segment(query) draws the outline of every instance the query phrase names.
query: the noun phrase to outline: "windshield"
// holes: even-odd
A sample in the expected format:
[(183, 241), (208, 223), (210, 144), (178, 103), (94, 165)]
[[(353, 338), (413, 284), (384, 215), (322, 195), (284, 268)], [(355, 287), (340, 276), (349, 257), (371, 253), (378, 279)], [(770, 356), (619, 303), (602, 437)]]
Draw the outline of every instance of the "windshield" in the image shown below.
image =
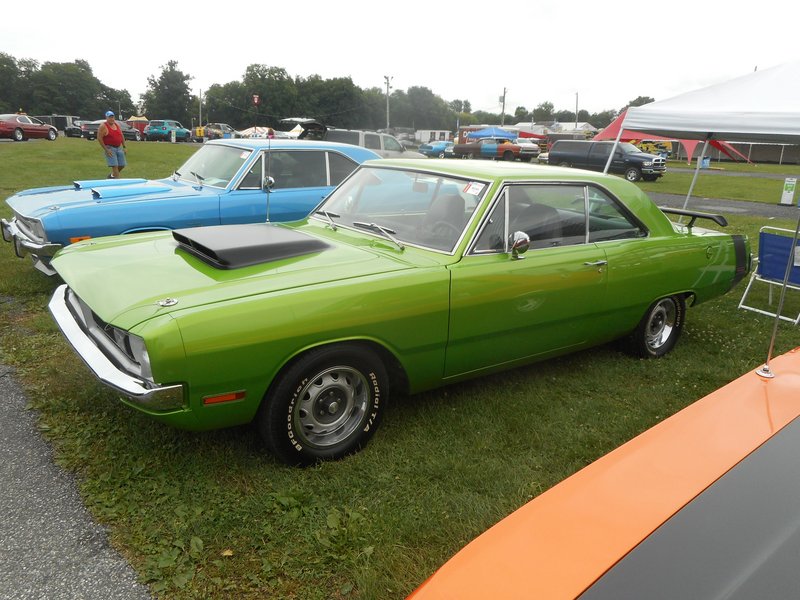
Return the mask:
[(232, 147), (212, 145), (204, 145), (177, 170), (178, 177), (182, 180), (195, 184), (199, 183), (203, 185), (223, 188), (227, 186), (252, 153), (252, 151)]
[(630, 143), (620, 143), (618, 146), (622, 153), (626, 154), (633, 153), (641, 153), (641, 150), (632, 144)]
[(330, 215), (337, 225), (352, 227), (381, 236), (380, 227), (402, 243), (420, 246), (442, 251), (451, 252), (460, 238), (466, 225), (489, 186), (485, 183), (415, 171), (373, 167), (362, 167), (332, 193), (320, 208), (319, 218), (326, 221)]

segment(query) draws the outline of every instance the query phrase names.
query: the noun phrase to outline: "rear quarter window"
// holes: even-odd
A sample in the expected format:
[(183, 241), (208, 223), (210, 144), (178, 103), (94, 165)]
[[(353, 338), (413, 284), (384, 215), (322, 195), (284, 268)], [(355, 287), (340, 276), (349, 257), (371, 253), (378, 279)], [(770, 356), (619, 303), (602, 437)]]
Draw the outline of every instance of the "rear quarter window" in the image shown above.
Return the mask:
[(338, 185), (358, 166), (355, 162), (344, 156), (334, 152), (328, 152), (330, 175), (330, 185)]

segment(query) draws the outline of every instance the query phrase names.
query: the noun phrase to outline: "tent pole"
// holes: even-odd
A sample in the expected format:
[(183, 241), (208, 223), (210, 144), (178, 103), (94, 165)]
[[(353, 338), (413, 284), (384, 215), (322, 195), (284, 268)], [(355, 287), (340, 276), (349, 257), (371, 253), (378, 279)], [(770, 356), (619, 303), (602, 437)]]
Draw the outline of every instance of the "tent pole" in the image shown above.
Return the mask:
[(706, 153), (708, 147), (711, 134), (709, 133), (706, 138), (700, 157), (698, 157), (697, 164), (689, 190), (683, 206), (683, 210), (686, 210), (688, 203), (690, 197), (691, 197), (699, 172), (702, 160)]
[(769, 365), (772, 355), (777, 334), (778, 324), (780, 320), (787, 287), (796, 254), (798, 237), (800, 236), (800, 216), (799, 216), (788, 259), (780, 295), (773, 328), (766, 361), (764, 365), (755, 372), (760, 376), (766, 378), (773, 378), (774, 374), (771, 370)]
[(614, 154), (617, 148), (623, 132), (624, 128), (624, 118), (621, 124), (616, 138), (603, 171), (603, 174), (607, 174), (609, 170)]

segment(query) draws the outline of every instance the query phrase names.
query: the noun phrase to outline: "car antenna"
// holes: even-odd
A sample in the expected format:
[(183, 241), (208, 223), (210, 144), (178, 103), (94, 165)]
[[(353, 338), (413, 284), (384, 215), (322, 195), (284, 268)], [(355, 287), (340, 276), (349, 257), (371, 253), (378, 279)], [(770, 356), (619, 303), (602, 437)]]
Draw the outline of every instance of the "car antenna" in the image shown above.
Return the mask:
[(269, 223), (270, 221), (270, 198), (272, 186), (274, 184), (274, 180), (271, 176), (271, 138), (269, 135), (269, 128), (267, 128), (268, 147), (267, 162), (267, 178), (266, 176), (267, 187), (266, 194), (267, 194), (266, 217), (266, 222)]

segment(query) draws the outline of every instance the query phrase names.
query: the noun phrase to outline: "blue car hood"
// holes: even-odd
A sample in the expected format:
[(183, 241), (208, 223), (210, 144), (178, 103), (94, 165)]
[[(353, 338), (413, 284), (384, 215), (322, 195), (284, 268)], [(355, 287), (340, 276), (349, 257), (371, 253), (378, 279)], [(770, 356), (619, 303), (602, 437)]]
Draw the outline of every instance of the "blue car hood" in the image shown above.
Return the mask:
[(150, 199), (157, 196), (183, 197), (203, 193), (196, 188), (183, 182), (168, 179), (151, 181), (140, 179), (108, 179), (75, 181), (73, 186), (63, 186), (29, 189), (10, 197), (5, 201), (15, 213), (28, 217), (37, 218), (56, 210), (106, 202), (116, 202), (135, 201), (140, 198)]

